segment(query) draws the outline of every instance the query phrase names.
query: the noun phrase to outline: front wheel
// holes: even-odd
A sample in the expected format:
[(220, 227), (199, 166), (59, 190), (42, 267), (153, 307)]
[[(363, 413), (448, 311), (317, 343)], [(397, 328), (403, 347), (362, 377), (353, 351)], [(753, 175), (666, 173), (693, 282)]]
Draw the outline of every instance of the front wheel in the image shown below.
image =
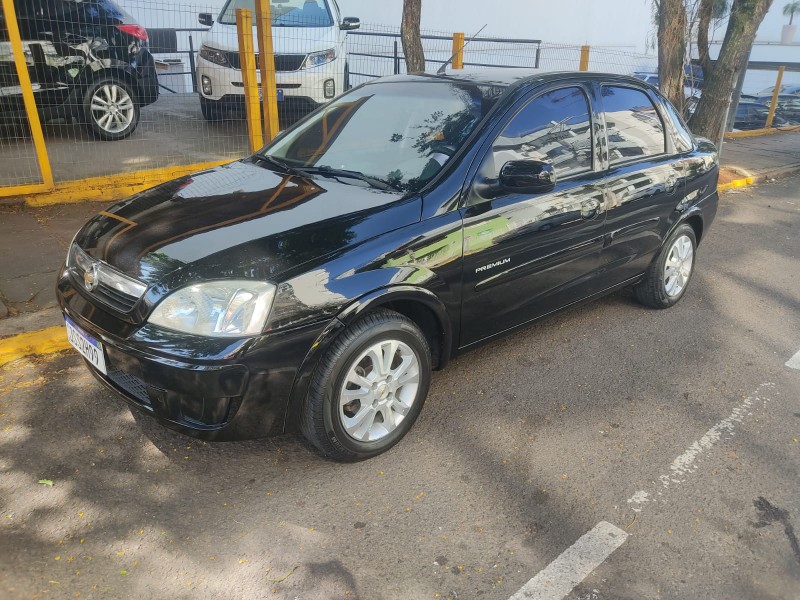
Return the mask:
[(424, 335), (412, 321), (394, 311), (380, 310), (362, 317), (342, 333), (320, 361), (303, 408), (301, 428), (307, 439), (325, 456), (342, 461), (353, 461), (369, 458), (388, 450), (407, 433), (420, 413), (429, 389), (432, 369), (430, 348)]
[(140, 115), (140, 108), (137, 102), (135, 92), (127, 82), (111, 78), (107, 78), (94, 82), (88, 89), (84, 97), (84, 120), (95, 137), (105, 141), (115, 141), (124, 139), (130, 136), (138, 126)]
[(664, 245), (657, 259), (652, 263), (645, 276), (644, 280), (634, 288), (635, 296), (642, 304), (654, 308), (668, 308), (677, 303), (685, 293), (693, 273), (697, 243), (693, 228), (686, 224), (681, 224), (672, 234)]

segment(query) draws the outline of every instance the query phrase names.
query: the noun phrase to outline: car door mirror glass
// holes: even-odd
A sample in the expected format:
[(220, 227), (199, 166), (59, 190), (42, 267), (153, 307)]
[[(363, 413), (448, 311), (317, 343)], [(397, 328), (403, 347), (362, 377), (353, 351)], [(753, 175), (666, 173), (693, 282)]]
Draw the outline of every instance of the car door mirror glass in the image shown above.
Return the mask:
[(213, 17), (211, 13), (200, 13), (198, 16), (198, 20), (200, 24), (206, 26), (210, 27), (213, 25), (214, 21)]
[(344, 17), (340, 26), (340, 30), (355, 30), (360, 28), (361, 24), (360, 19), (356, 17)]
[(545, 193), (551, 191), (555, 188), (557, 178), (553, 165), (545, 162), (534, 160), (513, 160), (505, 163), (500, 172), (499, 181), (503, 190), (510, 193)]

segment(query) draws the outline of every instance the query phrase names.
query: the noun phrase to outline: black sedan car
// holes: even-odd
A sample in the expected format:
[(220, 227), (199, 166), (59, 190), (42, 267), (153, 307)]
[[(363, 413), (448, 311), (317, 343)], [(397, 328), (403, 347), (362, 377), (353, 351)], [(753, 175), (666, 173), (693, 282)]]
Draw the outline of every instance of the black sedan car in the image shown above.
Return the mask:
[[(800, 124), (800, 94), (779, 94), (777, 99), (776, 112), (779, 116), (789, 124)], [(756, 101), (768, 107), (772, 104), (772, 95), (762, 96), (757, 97)]]
[(673, 306), (685, 293), (695, 267), (696, 250), (716, 215), (718, 166), (714, 145), (691, 136), (674, 109), (655, 89), (636, 79), (612, 75), (561, 72), (527, 77), (518, 70), (390, 77), (358, 87), (321, 108), (249, 158), (161, 185), (101, 212), (78, 232), (58, 281), (57, 294), (72, 342), (84, 354), (94, 374), (136, 407), (178, 431), (212, 440), (234, 440), (300, 429), (323, 454), (342, 460), (363, 459), (386, 450), (404, 436), (422, 410), (434, 369), (442, 369), (453, 356), (570, 305), (632, 285), (640, 302), (657, 309)]
[[(38, 111), (44, 120), (59, 118), (78, 118), (98, 139), (114, 141), (130, 136), (138, 125), (141, 108), (158, 100), (159, 90), (154, 60), (148, 49), (148, 33), (131, 16), (110, 0), (26, 0), (14, 3)], [(5, 42), (6, 52), (0, 51), (0, 121), (23, 121), (27, 119), (13, 57), (9, 50), (7, 26), (0, 10), (0, 42)]]
[[(734, 122), (734, 129), (747, 130), (760, 129), (765, 127), (770, 107), (755, 100), (740, 101), (737, 107)], [(788, 120), (784, 117), (782, 110), (778, 107), (775, 112), (773, 119), (773, 126), (782, 126), (790, 124)]]

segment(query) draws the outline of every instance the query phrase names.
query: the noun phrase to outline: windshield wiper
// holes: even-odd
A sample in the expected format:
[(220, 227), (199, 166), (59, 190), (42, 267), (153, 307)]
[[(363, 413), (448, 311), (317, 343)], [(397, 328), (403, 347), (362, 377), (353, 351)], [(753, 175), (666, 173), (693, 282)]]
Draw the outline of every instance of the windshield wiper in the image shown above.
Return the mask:
[(266, 162), (284, 172), (291, 175), (302, 176), (306, 176), (308, 173), (304, 170), (293, 167), (281, 160), (267, 154), (257, 153), (254, 156), (258, 159)]
[(340, 177), (356, 179), (360, 180), (375, 188), (387, 191), (394, 191), (403, 192), (402, 187), (397, 183), (367, 175), (361, 172), (352, 170), (334, 168), (326, 165), (304, 168), (303, 172), (310, 174), (318, 174), (331, 177)]

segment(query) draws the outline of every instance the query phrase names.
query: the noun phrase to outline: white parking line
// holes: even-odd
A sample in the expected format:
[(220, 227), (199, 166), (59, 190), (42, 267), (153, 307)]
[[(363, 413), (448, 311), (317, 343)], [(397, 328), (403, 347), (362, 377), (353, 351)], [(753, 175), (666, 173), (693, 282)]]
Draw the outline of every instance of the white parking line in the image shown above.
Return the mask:
[(790, 368), (800, 370), (800, 350), (795, 355), (786, 362), (785, 365)]
[(755, 392), (743, 400), (740, 405), (734, 408), (729, 416), (715, 424), (702, 437), (691, 444), (686, 451), (674, 459), (671, 464), (669, 473), (662, 474), (659, 478), (661, 490), (655, 489), (656, 495), (649, 493), (645, 490), (638, 490), (627, 502), (631, 509), (635, 512), (641, 512), (644, 503), (659, 501), (657, 497), (662, 496), (670, 485), (683, 483), (689, 475), (697, 469), (696, 464), (703, 453), (709, 450), (724, 437), (734, 437), (737, 423), (742, 423), (745, 417), (749, 414), (755, 403), (760, 402), (765, 406), (770, 398), (768, 394), (774, 387), (774, 383), (768, 382), (760, 385)]
[(560, 600), (570, 593), (574, 588), (619, 547), (624, 543), (628, 536), (626, 532), (607, 522), (602, 521), (584, 535), (513, 595), (509, 600)]

